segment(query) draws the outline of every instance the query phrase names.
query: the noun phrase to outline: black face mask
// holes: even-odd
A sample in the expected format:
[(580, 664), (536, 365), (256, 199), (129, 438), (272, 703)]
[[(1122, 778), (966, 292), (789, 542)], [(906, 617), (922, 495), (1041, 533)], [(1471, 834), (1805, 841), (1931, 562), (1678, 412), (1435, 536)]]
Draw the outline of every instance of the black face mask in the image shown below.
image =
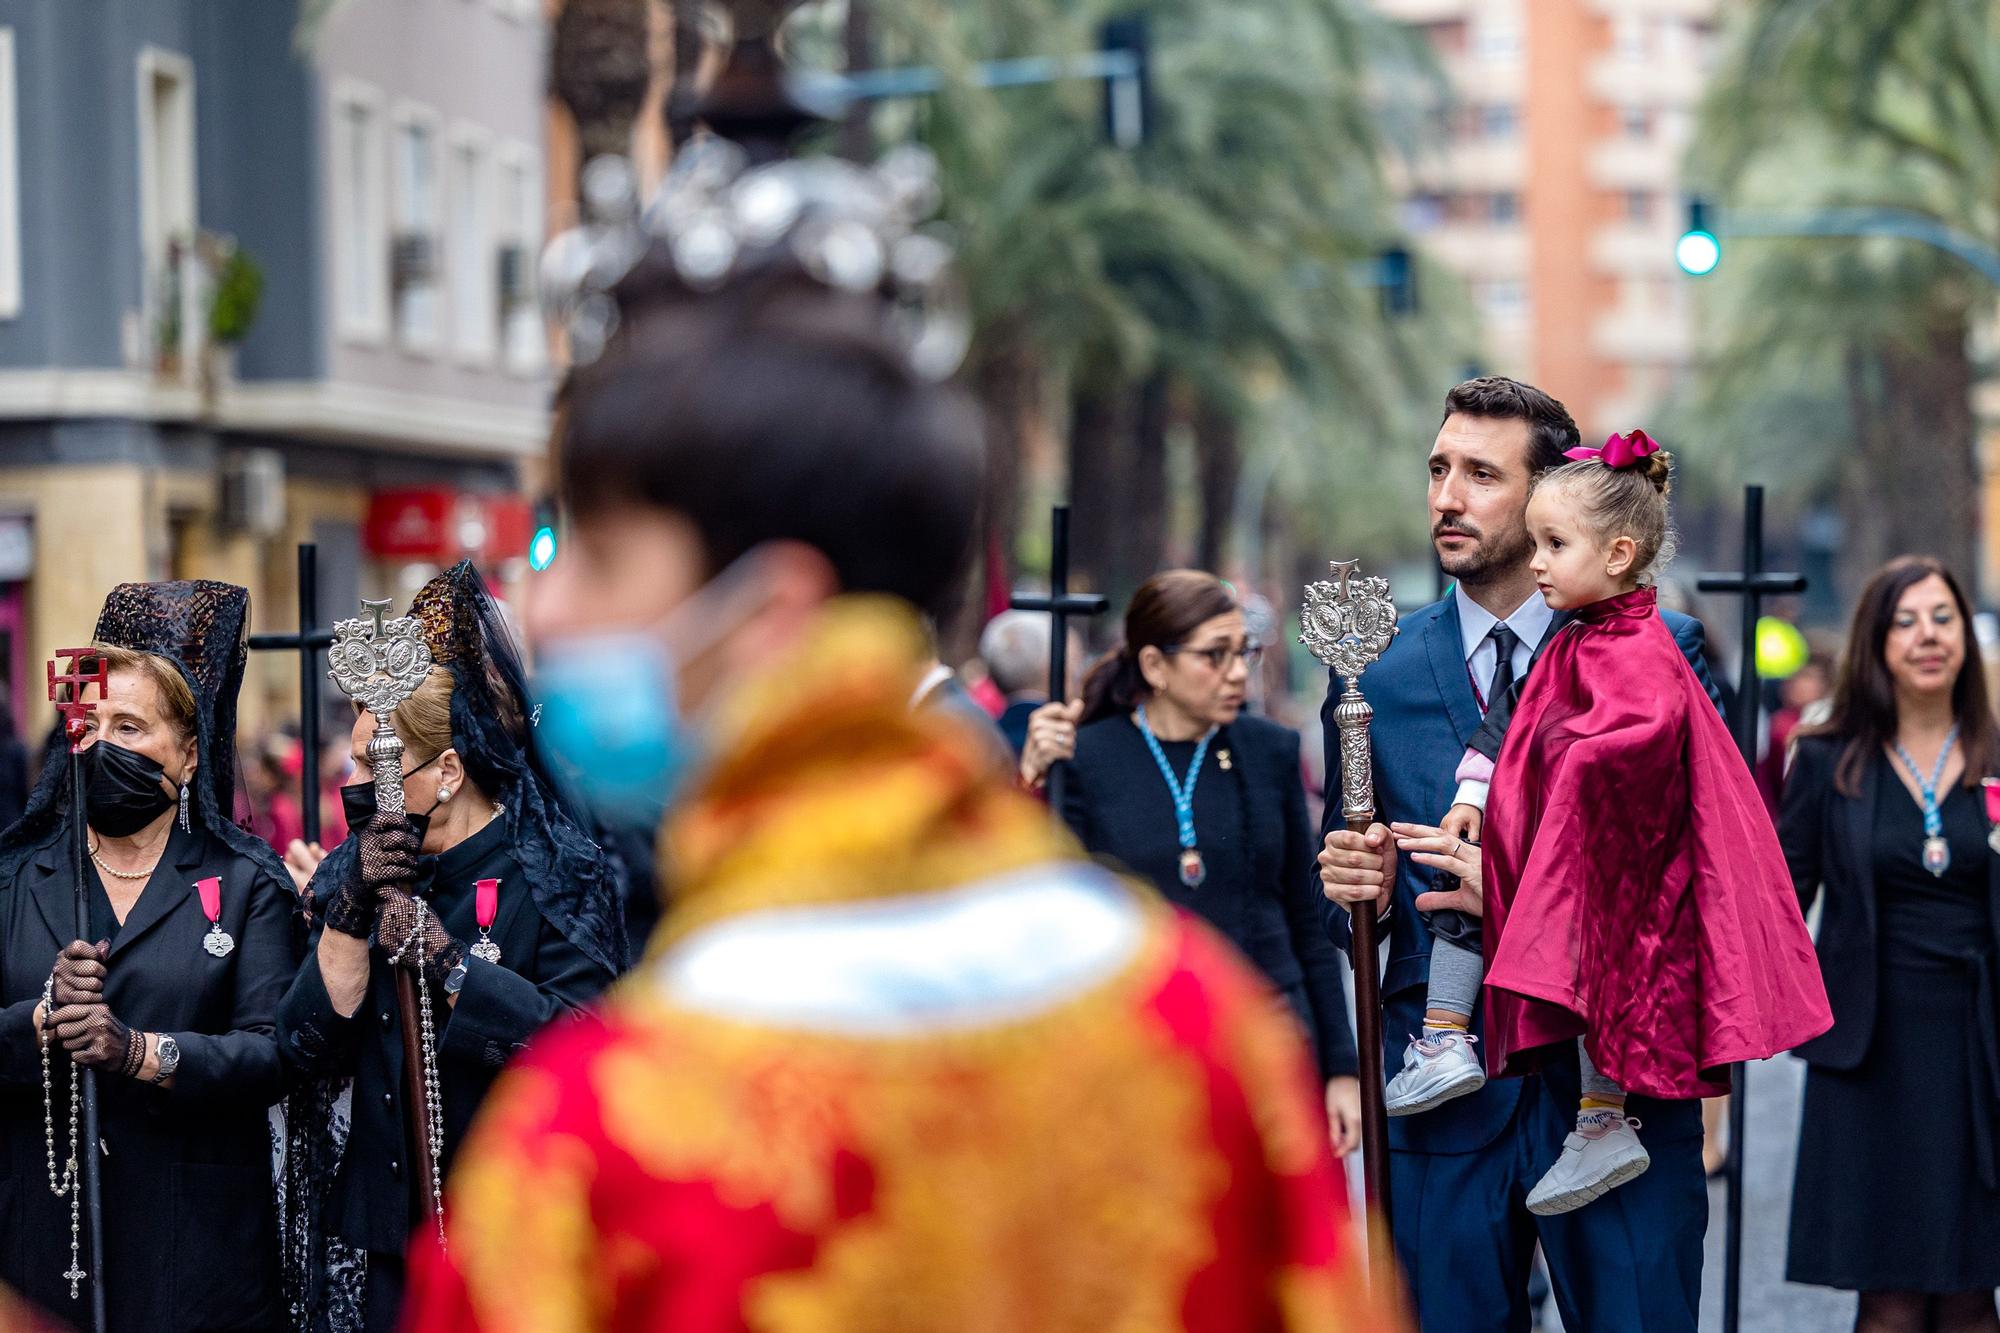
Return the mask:
[(177, 795), (166, 790), (164, 768), (153, 759), (102, 739), (83, 752), (89, 826), (101, 834), (113, 837), (127, 837), (146, 827), (176, 804)]
[[(348, 828), (357, 832), (378, 810), (373, 780), (344, 785), (340, 790), (343, 812)], [(429, 810), (422, 812), (406, 812), (404, 817), (408, 820), (421, 842), (426, 834), (431, 814), (437, 807), (438, 801)], [(441, 754), (403, 774), (405, 780), (437, 761)]]

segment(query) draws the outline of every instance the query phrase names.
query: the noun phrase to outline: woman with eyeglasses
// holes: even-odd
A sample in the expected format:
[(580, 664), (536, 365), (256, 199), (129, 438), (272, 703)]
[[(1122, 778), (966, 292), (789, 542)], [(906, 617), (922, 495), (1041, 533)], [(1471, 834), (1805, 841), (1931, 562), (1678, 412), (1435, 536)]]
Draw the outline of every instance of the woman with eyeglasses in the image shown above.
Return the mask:
[(1045, 706), (1031, 718), (1021, 771), (1024, 782), (1039, 789), (1052, 762), (1069, 760), (1062, 816), (1090, 852), (1112, 860), (1148, 880), (1168, 899), (1208, 920), (1262, 970), (1304, 1024), (1325, 1080), (1335, 1153), (1344, 1155), (1358, 1142), (1359, 1098), (1356, 1057), (1337, 952), (1323, 928), (1313, 869), (1318, 840), (1308, 817), (1297, 733), (1241, 710), (1263, 647), (1250, 638), (1242, 608), (1221, 580), (1203, 571), (1175, 570), (1155, 575), (1135, 593), (1124, 618), (1124, 643), (1091, 670), (1080, 702)]

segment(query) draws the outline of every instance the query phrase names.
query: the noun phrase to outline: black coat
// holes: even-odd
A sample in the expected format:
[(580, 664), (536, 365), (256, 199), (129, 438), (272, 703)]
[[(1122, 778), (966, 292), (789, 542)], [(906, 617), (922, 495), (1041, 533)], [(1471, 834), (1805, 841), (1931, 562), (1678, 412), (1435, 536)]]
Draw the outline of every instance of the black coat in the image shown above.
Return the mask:
[(1208, 881), (1193, 890), (1181, 884), (1178, 873), (1180, 850), (1172, 798), (1139, 729), (1127, 716), (1105, 718), (1081, 728), (1066, 783), (1064, 818), (1088, 850), (1148, 880), (1167, 898), (1206, 918), (1229, 938), (1291, 1003), (1312, 1038), (1321, 1071), (1329, 1077), (1356, 1073), (1357, 1060), (1338, 952), (1324, 929), (1313, 869), (1318, 842), (1308, 815), (1297, 733), (1247, 714), (1216, 733), (1196, 783), (1195, 806), (1198, 840), (1208, 865)]
[[(111, 1330), (271, 1329), (282, 1321), (269, 1111), (283, 1092), (274, 1014), (297, 968), (292, 887), (202, 832), (177, 832), (116, 937), (109, 957), (106, 997), (114, 1016), (137, 1030), (174, 1035), (183, 1055), (170, 1090), (99, 1072), (108, 1313)], [(54, 1197), (47, 1184), (40, 1056), (31, 1016), (60, 949), (75, 938), (74, 894), (66, 834), (58, 833), (0, 891), (0, 1129), (7, 1169), (0, 1179), (0, 1277), (61, 1317), (88, 1326), (88, 1294), (73, 1304), (60, 1274), (68, 1267), (69, 1201)], [(202, 947), (210, 926), (193, 885), (207, 876), (221, 876), (221, 923), (237, 947), (220, 959)], [(59, 1159), (67, 1147), (67, 1065), (58, 1046), (51, 1066)]]
[[(542, 1028), (599, 995), (614, 976), (592, 961), (543, 916), (506, 843), (505, 820), (497, 820), (437, 858), (423, 858), (430, 878), (419, 886), (452, 935), (469, 945), (477, 939), (474, 884), (481, 877), (501, 880), (491, 940), (502, 950), (498, 965), (472, 959), (455, 1007), (434, 994), (444, 1123), (445, 1169), (500, 1069)], [(279, 1033), (286, 1059), (305, 1077), (353, 1077), (351, 1134), (322, 1221), (335, 1237), (361, 1249), (400, 1257), (407, 1245), (423, 1188), (407, 1159), (403, 1059), (393, 971), (379, 945), (370, 945), (371, 972), (364, 1000), (353, 1015), (343, 1018), (334, 1010), (317, 964), (317, 937), (279, 1011)]]
[[(1855, 1070), (1866, 1060), (1876, 1027), (1881, 962), (1878, 950), (1878, 904), (1874, 872), (1874, 822), (1879, 784), (1886, 779), (1881, 763), (1866, 763), (1857, 797), (1845, 797), (1835, 788), (1835, 773), (1844, 741), (1833, 737), (1808, 737), (1800, 739), (1782, 797), (1779, 832), (1802, 909), (1809, 909), (1823, 886), (1825, 897), (1816, 945), (1835, 1024), (1828, 1032), (1799, 1048), (1797, 1054), (1815, 1066), (1837, 1070)], [(2000, 856), (1989, 856), (1988, 929), (2000, 944)], [(2000, 1016), (1987, 1004), (1976, 1017), (1989, 1051), (2000, 1041)]]

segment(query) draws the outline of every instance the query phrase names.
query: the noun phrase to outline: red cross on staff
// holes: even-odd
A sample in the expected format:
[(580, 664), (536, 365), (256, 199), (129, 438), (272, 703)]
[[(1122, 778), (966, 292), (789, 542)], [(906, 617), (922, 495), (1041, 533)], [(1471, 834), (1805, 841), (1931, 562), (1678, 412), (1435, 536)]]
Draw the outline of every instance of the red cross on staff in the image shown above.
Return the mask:
[[(61, 648), (47, 664), (48, 697), (63, 716), (66, 736), (74, 753), (80, 749), (89, 716), (108, 690), (108, 670), (104, 656), (93, 648)], [(97, 685), (97, 700), (85, 699), (84, 687), (91, 684)], [(59, 673), (57, 658), (69, 658), (69, 671)], [(86, 662), (93, 664), (87, 671), (83, 666)]]

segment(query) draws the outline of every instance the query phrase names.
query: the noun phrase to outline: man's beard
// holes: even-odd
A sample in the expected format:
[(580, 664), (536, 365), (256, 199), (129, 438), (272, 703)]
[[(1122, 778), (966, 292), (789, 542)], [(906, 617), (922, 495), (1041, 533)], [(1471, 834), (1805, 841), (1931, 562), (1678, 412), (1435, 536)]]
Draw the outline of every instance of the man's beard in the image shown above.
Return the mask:
[(1512, 572), (1526, 564), (1533, 554), (1533, 542), (1525, 527), (1518, 528), (1508, 540), (1483, 536), (1464, 526), (1440, 524), (1434, 528), (1434, 551), (1436, 537), (1447, 531), (1473, 537), (1474, 545), (1456, 552), (1437, 551), (1440, 564), (1446, 575), (1462, 583), (1476, 586)]

